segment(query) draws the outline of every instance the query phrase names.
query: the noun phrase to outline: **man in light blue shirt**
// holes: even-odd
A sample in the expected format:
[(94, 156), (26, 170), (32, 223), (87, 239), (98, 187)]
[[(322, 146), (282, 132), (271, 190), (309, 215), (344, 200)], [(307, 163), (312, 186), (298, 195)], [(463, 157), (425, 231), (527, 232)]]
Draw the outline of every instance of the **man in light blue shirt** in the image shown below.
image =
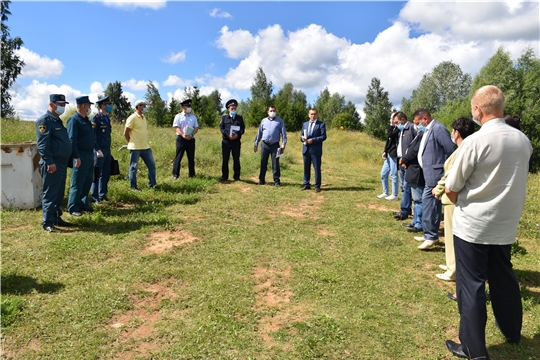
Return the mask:
[[(262, 119), (254, 145), (254, 152), (257, 152), (259, 143), (262, 139), (261, 160), (261, 166), (258, 185), (265, 185), (265, 176), (267, 169), (269, 155), (272, 159), (272, 168), (275, 187), (280, 187), (280, 177), (279, 158), (277, 154), (280, 148), (282, 153), (285, 150), (287, 139), (285, 126), (283, 120), (276, 116), (276, 110), (275, 106), (270, 106), (268, 109), (268, 117), (263, 119)], [(280, 137), (281, 135), (282, 146), (279, 145)]]
[(176, 155), (173, 164), (173, 169), (172, 173), (174, 180), (178, 179), (180, 172), (180, 165), (185, 151), (187, 155), (188, 161), (188, 174), (189, 178), (195, 177), (195, 140), (194, 136), (198, 131), (199, 127), (196, 116), (191, 113), (191, 108), (192, 100), (188, 99), (182, 102), (181, 104), (183, 111), (175, 116), (173, 123), (173, 126), (177, 135), (176, 142)]

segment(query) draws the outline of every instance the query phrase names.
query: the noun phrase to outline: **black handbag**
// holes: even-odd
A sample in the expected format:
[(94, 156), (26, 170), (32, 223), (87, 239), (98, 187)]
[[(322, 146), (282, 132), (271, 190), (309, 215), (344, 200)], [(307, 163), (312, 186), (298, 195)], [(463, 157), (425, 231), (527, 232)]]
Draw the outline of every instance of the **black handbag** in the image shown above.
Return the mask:
[(111, 156), (111, 168), (110, 175), (119, 175), (120, 173), (119, 163), (118, 160), (114, 159), (115, 158)]

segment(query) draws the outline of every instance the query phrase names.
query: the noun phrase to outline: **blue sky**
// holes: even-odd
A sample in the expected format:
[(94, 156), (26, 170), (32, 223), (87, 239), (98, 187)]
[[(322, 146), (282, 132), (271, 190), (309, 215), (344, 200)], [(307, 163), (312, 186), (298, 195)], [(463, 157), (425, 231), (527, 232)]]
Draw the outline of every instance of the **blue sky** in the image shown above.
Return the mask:
[(539, 55), (539, 2), (391, 2), (387, 1), (309, 2), (201, 2), (155, 1), (142, 2), (76, 1), (67, 2), (13, 1), (9, 7), (12, 14), (7, 23), (13, 36), (20, 36), (25, 43), (19, 54), (27, 64), (12, 91), (12, 104), (22, 118), (35, 119), (46, 110), (49, 93), (64, 93), (71, 102), (79, 95), (86, 94), (95, 100), (109, 82), (121, 81), (125, 93), (132, 102), (145, 96), (147, 82), (152, 81), (158, 88), (162, 97), (168, 101), (173, 97), (182, 100), (184, 87), (197, 84), (205, 95), (218, 88), (224, 102), (231, 98), (244, 99), (250, 96), (249, 89), (257, 69), (260, 65), (277, 90), (287, 81), (306, 93), (311, 102), (326, 87), (354, 102), (361, 114), (366, 93), (372, 77), (378, 77), (396, 106), (416, 88), (423, 75), (441, 62), (451, 60), (473, 76), (501, 45), (517, 59), (528, 45)]

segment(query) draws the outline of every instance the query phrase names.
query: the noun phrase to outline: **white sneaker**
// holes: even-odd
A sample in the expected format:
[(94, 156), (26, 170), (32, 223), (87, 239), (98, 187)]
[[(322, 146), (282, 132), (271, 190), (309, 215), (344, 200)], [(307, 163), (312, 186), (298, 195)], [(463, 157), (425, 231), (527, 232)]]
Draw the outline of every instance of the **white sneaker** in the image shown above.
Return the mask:
[(384, 198), (387, 198), (389, 195), (387, 193), (383, 193), (379, 195), (376, 197), (380, 199)]
[(386, 196), (386, 200), (398, 200), (398, 197), (395, 195), (391, 195), (387, 197)]
[(427, 240), (422, 236), (416, 236), (413, 238), (417, 241), (420, 241), (423, 242)]
[(418, 249), (423, 250), (429, 249), (430, 248), (434, 246), (438, 241), (439, 240), (425, 240), (419, 247), (418, 245)]
[(436, 274), (436, 277), (444, 281), (455, 281), (455, 280), (451, 278), (451, 277), (446, 274), (448, 273), (445, 273), (441, 274)]
[(446, 271), (447, 269), (448, 271), (448, 267), (445, 265), (441, 265), (443, 264), (439, 265), (439, 266), (441, 269)]

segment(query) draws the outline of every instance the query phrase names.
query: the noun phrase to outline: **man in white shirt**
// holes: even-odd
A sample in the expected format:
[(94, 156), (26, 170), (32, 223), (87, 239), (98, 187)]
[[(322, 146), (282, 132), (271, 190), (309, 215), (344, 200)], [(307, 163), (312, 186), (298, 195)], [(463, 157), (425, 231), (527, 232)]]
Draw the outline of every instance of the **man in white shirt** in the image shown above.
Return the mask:
[(198, 131), (199, 127), (196, 116), (191, 113), (192, 99), (186, 99), (181, 104), (183, 111), (175, 116), (173, 122), (173, 126), (177, 135), (176, 142), (176, 155), (173, 164), (173, 169), (172, 173), (174, 180), (178, 179), (180, 171), (180, 165), (185, 151), (187, 155), (188, 161), (188, 174), (189, 178), (195, 177), (195, 140), (194, 136)]
[(489, 282), (491, 302), (496, 323), (509, 343), (517, 344), (520, 340), (522, 321), (522, 307), (519, 285), (512, 269), (511, 258), (511, 247), (515, 240), (519, 221), (526, 199), (528, 164), (532, 151), (531, 143), (523, 133), (507, 125), (504, 120), (504, 94), (496, 86), (488, 85), (477, 90), (471, 100), (473, 120), (481, 125), (481, 129), (464, 140), (459, 148), (452, 168), (446, 180), (446, 193), (451, 201), (456, 204), (453, 220), (453, 228), (456, 262), (456, 286), (460, 319), (459, 337), (461, 345), (447, 339), (446, 345), (453, 354), (461, 357), (489, 359), (485, 343), (486, 309), (485, 282)]

